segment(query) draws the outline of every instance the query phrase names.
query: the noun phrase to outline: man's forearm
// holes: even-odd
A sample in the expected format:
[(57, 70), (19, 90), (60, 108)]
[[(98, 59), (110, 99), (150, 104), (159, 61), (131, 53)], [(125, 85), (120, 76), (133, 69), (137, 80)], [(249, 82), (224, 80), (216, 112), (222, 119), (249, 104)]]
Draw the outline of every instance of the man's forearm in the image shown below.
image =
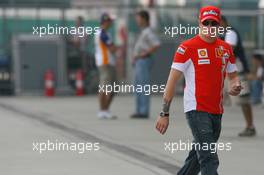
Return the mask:
[(152, 47), (148, 50), (148, 54), (151, 54), (156, 51), (159, 47), (159, 45), (157, 45)]
[(175, 87), (177, 82), (180, 78), (181, 76), (181, 72), (176, 70), (174, 70), (172, 69), (169, 76), (166, 86), (165, 91), (163, 97), (163, 99), (162, 112), (167, 113), (169, 113), (171, 101), (172, 101), (174, 94)]
[(162, 112), (167, 113), (169, 113), (170, 107), (170, 106), (172, 99), (167, 99), (165, 98), (163, 99)]
[(171, 80), (168, 80), (165, 90), (163, 97), (163, 102), (162, 111), (168, 113), (169, 113), (170, 105), (174, 95), (174, 91), (176, 82), (172, 84)]
[(154, 53), (159, 47), (159, 45), (155, 45), (157, 46), (154, 46), (146, 50), (144, 50), (146, 51), (142, 53), (144, 54), (138, 56), (141, 57), (146, 57)]

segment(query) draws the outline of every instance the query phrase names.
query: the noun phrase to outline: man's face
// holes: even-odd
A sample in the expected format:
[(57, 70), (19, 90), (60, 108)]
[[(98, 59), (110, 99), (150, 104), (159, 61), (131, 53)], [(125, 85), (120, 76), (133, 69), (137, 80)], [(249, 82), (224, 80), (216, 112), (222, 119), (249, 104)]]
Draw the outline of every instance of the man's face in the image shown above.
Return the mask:
[(143, 26), (144, 22), (143, 18), (141, 16), (137, 15), (135, 17), (136, 22), (139, 27)]
[(199, 21), (199, 26), (201, 30), (201, 33), (208, 38), (216, 38), (218, 34), (217, 32), (219, 27), (219, 23), (218, 22), (214, 20), (209, 19), (204, 21), (203, 22)]
[(107, 29), (111, 27), (112, 23), (112, 21), (110, 20), (108, 20), (104, 22), (105, 29)]

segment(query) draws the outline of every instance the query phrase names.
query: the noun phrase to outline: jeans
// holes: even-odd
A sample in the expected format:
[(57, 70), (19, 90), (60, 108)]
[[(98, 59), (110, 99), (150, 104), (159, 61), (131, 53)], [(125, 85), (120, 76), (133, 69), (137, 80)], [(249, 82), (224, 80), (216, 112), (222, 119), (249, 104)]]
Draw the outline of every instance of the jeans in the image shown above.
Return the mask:
[(253, 104), (256, 104), (261, 102), (262, 98), (262, 81), (258, 80), (252, 80), (251, 83), (251, 99)]
[(215, 149), (202, 149), (203, 144), (209, 145), (216, 144), (220, 135), (221, 129), (221, 122), (222, 114), (210, 114), (206, 112), (202, 112), (194, 110), (186, 113), (186, 117), (194, 139), (193, 143), (201, 145), (201, 149), (196, 149), (194, 145), (189, 153), (188, 157), (186, 158), (184, 166), (179, 170), (178, 175), (197, 175), (201, 171), (201, 175), (218, 175), (217, 170), (219, 165), (219, 161), (217, 153)]
[(136, 113), (138, 114), (147, 115), (149, 114), (150, 102), (150, 98), (148, 92), (144, 92), (144, 86), (150, 84), (150, 72), (152, 64), (152, 59), (148, 58), (141, 58), (137, 60), (135, 64), (135, 88), (136, 90), (138, 85), (142, 87), (142, 91), (136, 92)]

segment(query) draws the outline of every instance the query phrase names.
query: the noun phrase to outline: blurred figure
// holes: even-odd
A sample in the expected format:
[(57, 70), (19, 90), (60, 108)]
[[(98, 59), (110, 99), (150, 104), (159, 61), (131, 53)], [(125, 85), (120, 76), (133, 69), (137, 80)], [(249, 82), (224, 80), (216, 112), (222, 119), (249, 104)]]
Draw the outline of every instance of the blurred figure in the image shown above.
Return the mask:
[[(160, 42), (158, 38), (154, 33), (150, 27), (149, 20), (150, 22), (150, 17), (148, 12), (143, 10), (137, 13), (135, 17), (137, 25), (140, 27), (141, 31), (135, 45), (132, 61), (133, 66), (134, 64), (135, 72), (135, 86), (139, 85), (143, 87), (145, 85), (150, 84), (150, 72), (152, 65), (153, 59), (152, 61), (151, 55), (157, 50), (160, 45)], [(149, 95), (145, 95), (145, 92), (136, 92), (136, 110), (135, 114), (132, 115), (131, 118), (148, 118), (149, 116), (150, 99)]]
[[(104, 87), (107, 85), (112, 85), (116, 81), (115, 62), (114, 54), (117, 50), (117, 48), (114, 44), (109, 35), (106, 31), (111, 27), (113, 19), (107, 13), (103, 13), (101, 17), (100, 24), (100, 28), (95, 37), (95, 53), (96, 63), (98, 67), (99, 71), (100, 87)], [(112, 102), (114, 95), (113, 91), (109, 93), (107, 95), (105, 91), (103, 91), (99, 90), (99, 95), (98, 93), (99, 100), (100, 110), (98, 113), (98, 117), (102, 119), (115, 119), (116, 117), (117, 116), (113, 116), (109, 110), (111, 102)]]
[(256, 131), (253, 122), (253, 118), (252, 107), (250, 101), (250, 92), (249, 83), (247, 79), (247, 75), (249, 72), (248, 62), (247, 62), (244, 51), (241, 38), (237, 30), (230, 26), (227, 20), (223, 15), (221, 21), (221, 27), (222, 25), (225, 29), (227, 27), (231, 27), (231, 29), (227, 32), (225, 34), (222, 38), (223, 40), (232, 46), (235, 57), (240, 60), (241, 64), (241, 65), (238, 64), (239, 73), (242, 85), (244, 89), (240, 93), (239, 97), (236, 97), (236, 100), (239, 105), (241, 105), (243, 114), (246, 122), (246, 126), (244, 130), (238, 134), (240, 135), (238, 136), (252, 136), (256, 135)]
[(262, 103), (262, 92), (263, 86), (262, 82), (264, 78), (264, 67), (262, 55), (255, 53), (257, 54), (253, 54), (253, 56), (252, 63), (254, 67), (254, 71), (250, 74), (248, 75), (248, 79), (252, 80), (251, 81), (251, 90), (252, 94), (251, 95), (251, 99), (253, 104), (258, 104)]
[[(76, 32), (76, 34), (74, 35), (72, 35), (72, 37), (71, 41), (74, 47), (77, 51), (78, 55), (80, 58), (81, 63), (81, 67), (85, 74), (87, 71), (87, 67), (85, 51), (87, 44), (87, 36), (83, 34)], [(75, 22), (75, 26), (77, 30), (80, 27), (84, 27), (84, 21), (83, 17), (79, 16), (78, 16)]]

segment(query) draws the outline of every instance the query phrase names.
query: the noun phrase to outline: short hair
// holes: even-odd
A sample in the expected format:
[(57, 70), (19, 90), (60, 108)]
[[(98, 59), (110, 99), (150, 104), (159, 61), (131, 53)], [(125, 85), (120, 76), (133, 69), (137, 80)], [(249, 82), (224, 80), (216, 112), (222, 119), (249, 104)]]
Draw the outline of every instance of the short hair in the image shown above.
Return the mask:
[(150, 17), (148, 11), (145, 10), (141, 10), (137, 12), (137, 15), (144, 19), (148, 24), (150, 20)]

